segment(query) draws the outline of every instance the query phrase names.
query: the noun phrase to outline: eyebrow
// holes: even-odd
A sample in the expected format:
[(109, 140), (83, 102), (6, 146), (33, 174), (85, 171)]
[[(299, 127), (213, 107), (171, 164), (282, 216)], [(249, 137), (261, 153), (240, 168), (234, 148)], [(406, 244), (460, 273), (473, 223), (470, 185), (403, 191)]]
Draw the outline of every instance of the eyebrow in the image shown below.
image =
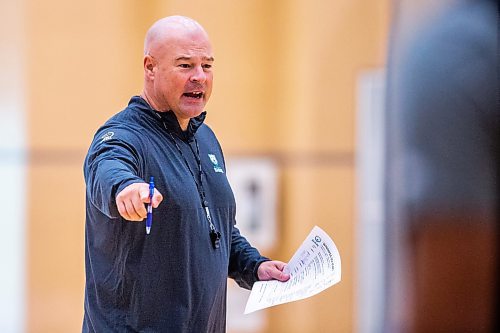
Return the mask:
[[(181, 56), (174, 59), (177, 61), (182, 61), (180, 60), (187, 61), (188, 61), (192, 59), (192, 57), (188, 56)], [(201, 58), (206, 61), (213, 62), (215, 60), (214, 57), (207, 57), (205, 56)]]

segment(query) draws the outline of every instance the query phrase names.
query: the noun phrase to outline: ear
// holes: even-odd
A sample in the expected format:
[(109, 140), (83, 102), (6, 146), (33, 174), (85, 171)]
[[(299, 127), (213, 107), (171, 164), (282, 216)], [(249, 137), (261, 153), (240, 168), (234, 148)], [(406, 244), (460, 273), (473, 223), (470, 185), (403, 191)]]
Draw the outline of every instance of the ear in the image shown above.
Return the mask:
[(145, 76), (146, 77), (151, 80), (153, 80), (155, 75), (156, 67), (156, 62), (154, 58), (149, 55), (145, 55), (143, 61), (144, 70)]

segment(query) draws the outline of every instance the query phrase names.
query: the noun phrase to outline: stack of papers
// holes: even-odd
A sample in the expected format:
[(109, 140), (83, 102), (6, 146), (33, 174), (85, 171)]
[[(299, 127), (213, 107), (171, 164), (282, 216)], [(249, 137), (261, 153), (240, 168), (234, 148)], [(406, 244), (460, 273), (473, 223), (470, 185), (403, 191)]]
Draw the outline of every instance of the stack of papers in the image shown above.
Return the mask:
[(286, 273), (290, 274), (290, 279), (286, 282), (281, 282), (276, 280), (266, 281), (259, 281), (254, 284), (245, 308), (245, 314), (246, 314), (272, 306), (307, 298), (319, 293), (337, 283), (341, 281), (341, 262), (338, 250), (332, 239), (320, 228), (315, 226), (288, 263), (285, 269)]

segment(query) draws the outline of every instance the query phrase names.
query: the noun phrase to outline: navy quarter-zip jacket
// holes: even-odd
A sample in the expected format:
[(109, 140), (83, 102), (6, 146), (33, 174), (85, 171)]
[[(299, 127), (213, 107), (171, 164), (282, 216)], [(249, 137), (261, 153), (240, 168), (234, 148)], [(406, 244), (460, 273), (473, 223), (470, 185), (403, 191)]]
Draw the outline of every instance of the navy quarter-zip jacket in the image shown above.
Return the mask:
[[(156, 112), (141, 98), (137, 96), (130, 100), (128, 107), (108, 120), (96, 133), (84, 163), (84, 173), (86, 185), (86, 236), (85, 242), (86, 278), (83, 332), (226, 332), (226, 296), (227, 276), (231, 277), (242, 287), (250, 289), (256, 279), (256, 268), (266, 259), (241, 236), (235, 225), (235, 200), (225, 173), (225, 162), (219, 142), (209, 127), (203, 123), (206, 113), (190, 120), (187, 131), (182, 132), (173, 112)], [(164, 199), (158, 208), (154, 209), (151, 233), (146, 235), (144, 222), (129, 222), (119, 215), (115, 200), (116, 195), (128, 185), (138, 182), (146, 182), (154, 175), (156, 189), (162, 193)], [(214, 249), (210, 240), (209, 225), (195, 181), (199, 182), (196, 154), (196, 141), (199, 147), (199, 155), (203, 176), (203, 187), (213, 223), (222, 236), (220, 248)]]

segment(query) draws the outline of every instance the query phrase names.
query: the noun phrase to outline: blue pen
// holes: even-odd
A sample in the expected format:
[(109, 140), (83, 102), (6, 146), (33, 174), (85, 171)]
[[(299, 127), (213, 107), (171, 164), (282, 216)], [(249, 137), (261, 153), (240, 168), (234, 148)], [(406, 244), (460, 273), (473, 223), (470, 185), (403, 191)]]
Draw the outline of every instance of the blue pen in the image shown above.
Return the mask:
[(155, 187), (154, 182), (154, 178), (152, 175), (150, 178), (149, 188), (149, 192), (150, 202), (148, 205), (147, 210), (146, 229), (146, 234), (149, 234), (151, 229), (152, 223), (152, 203), (154, 192)]

